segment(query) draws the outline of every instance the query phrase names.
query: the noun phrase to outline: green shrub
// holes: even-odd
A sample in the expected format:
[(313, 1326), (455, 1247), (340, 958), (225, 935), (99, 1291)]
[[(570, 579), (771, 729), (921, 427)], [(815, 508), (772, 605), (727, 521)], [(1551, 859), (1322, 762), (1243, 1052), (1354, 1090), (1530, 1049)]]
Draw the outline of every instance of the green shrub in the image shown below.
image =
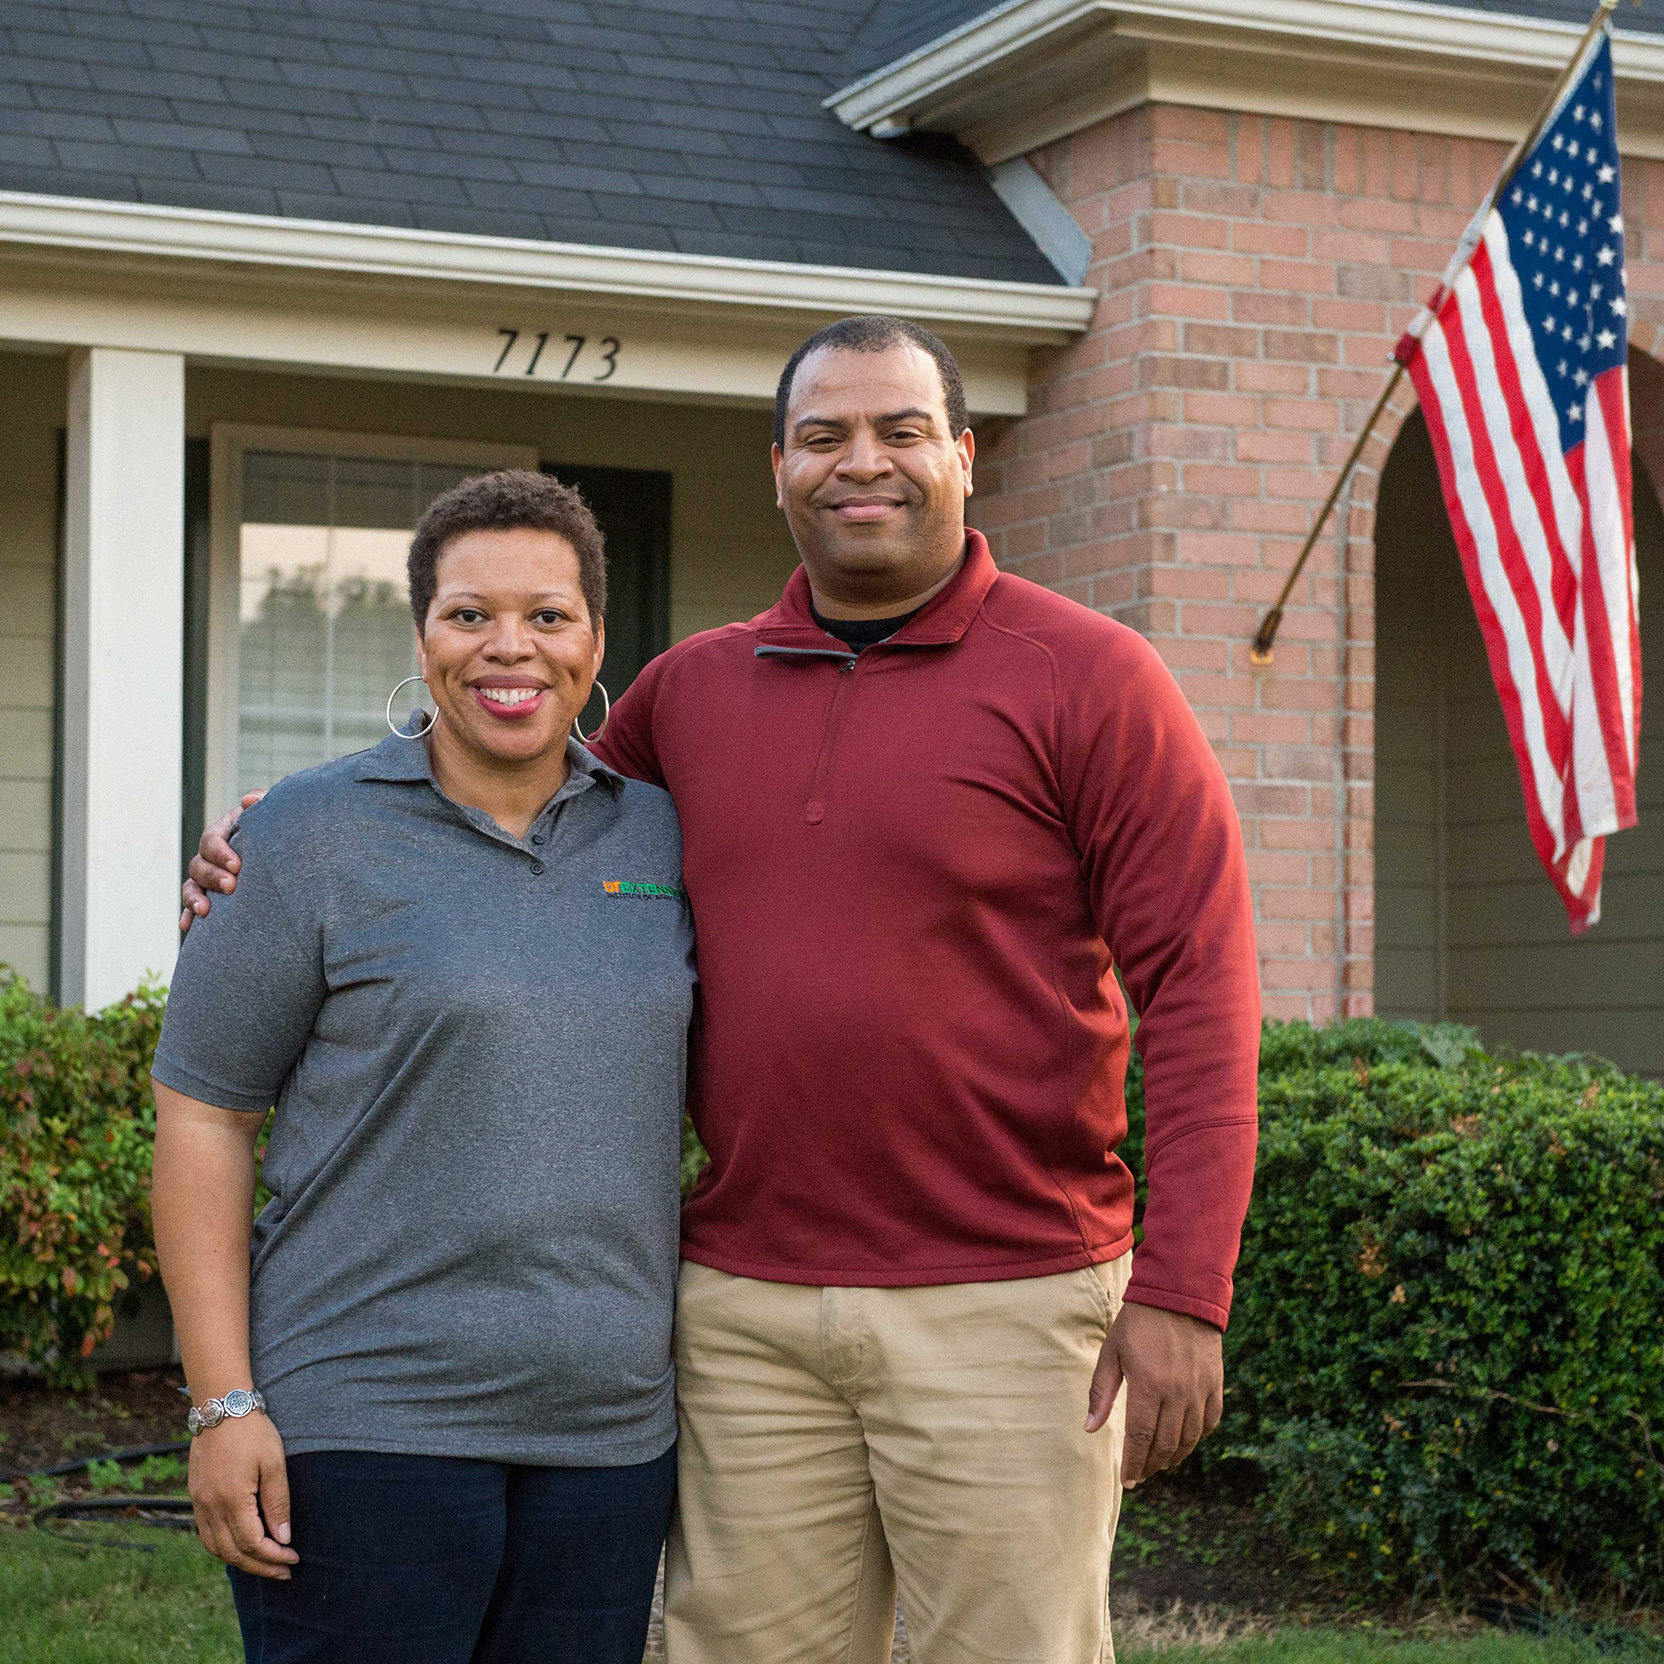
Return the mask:
[[(1427, 1024), (1380, 1018), (1338, 1020), (1320, 1028), (1304, 1022), (1267, 1021), (1263, 1026), (1260, 1061), (1260, 1079), (1298, 1069), (1363, 1060), (1366, 1065), (1388, 1062), (1458, 1065), (1469, 1055), (1479, 1051), (1479, 1038), (1474, 1028), (1452, 1023)], [(1131, 1169), (1136, 1179), (1136, 1217), (1141, 1219), (1146, 1190), (1143, 1171), (1145, 1131), (1144, 1078), (1141, 1057), (1135, 1045), (1129, 1059), (1126, 1081), (1128, 1135), (1116, 1152)]]
[(1254, 1456), (1267, 1474), (1269, 1505), (1294, 1543), (1348, 1580), (1451, 1587), (1506, 1578), (1539, 1589), (1606, 1584), (1657, 1600), (1664, 1581), (1664, 1091), (1593, 1059), (1488, 1058), (1460, 1031), (1355, 1023), (1328, 1028), (1268, 1024), (1262, 1053), (1260, 1154), (1227, 1344), (1228, 1414), (1215, 1448)]
[(681, 1136), (680, 1179), (683, 1198), (690, 1194), (709, 1159), (694, 1130), (690, 1119), (684, 1113)]
[(111, 1331), (119, 1298), (134, 1282), (148, 1280), (157, 1269), (148, 1209), (154, 1115), (148, 1073), (164, 1010), (161, 991), (146, 987), (97, 1015), (54, 1007), (9, 970), (0, 966), (0, 1350), (11, 1350), (44, 1365), (50, 1378), (68, 1385), (88, 1380), (87, 1356)]

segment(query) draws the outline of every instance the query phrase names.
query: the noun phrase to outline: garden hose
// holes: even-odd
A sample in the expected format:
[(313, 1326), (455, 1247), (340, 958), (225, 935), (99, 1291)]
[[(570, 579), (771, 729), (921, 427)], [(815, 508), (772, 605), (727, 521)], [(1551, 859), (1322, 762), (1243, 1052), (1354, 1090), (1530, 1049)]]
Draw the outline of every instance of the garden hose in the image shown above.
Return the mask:
[[(104, 1496), (60, 1501), (44, 1505), (31, 1515), (33, 1525), (53, 1540), (78, 1546), (126, 1548), (140, 1552), (154, 1552), (153, 1545), (94, 1537), (55, 1528), (50, 1522), (84, 1520), (111, 1515), (124, 1515), (130, 1523), (177, 1530), (194, 1529), (193, 1505), (188, 1497)], [(187, 1440), (141, 1446), (80, 1458), (41, 1469), (9, 1475), (10, 1482), (57, 1478), (91, 1468), (96, 1462), (120, 1463), (188, 1451), (191, 1442)]]
[(195, 1530), (193, 1505), (189, 1497), (168, 1497), (116, 1496), (63, 1501), (43, 1506), (32, 1515), (32, 1524), (53, 1540), (78, 1546), (106, 1548), (118, 1547), (141, 1552), (154, 1552), (154, 1545), (85, 1535), (48, 1527), (53, 1520), (85, 1520), (105, 1515), (123, 1515), (128, 1523), (178, 1530)]

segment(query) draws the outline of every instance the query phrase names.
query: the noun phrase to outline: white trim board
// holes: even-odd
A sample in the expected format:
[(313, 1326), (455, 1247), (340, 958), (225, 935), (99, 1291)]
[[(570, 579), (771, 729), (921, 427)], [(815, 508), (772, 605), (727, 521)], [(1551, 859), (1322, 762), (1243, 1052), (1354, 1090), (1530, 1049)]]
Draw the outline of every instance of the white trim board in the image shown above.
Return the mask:
[[(101, 346), (182, 353), (193, 364), (412, 381), (448, 381), (527, 394), (770, 406), (782, 364), (814, 323), (798, 317), (731, 311), (725, 315), (695, 314), (642, 302), (532, 288), (407, 285), (390, 297), (385, 279), (368, 287), (325, 273), (311, 279), (267, 268), (251, 275), (216, 271), (189, 283), (165, 261), (131, 262), (115, 257), (10, 248), (0, 242), (0, 346), (32, 350)], [(977, 327), (936, 323), (960, 359), (970, 406), (979, 416), (1021, 415), (1026, 411), (1029, 342)]]
[[(913, 128), (955, 132), (990, 166), (1141, 102), (1163, 102), (1498, 139), (1516, 138), (1547, 81), (1567, 60), (1581, 30), (1579, 25), (1405, 0), (1009, 0), (1005, 4), (843, 89), (824, 102), (850, 127), (893, 134)], [(1620, 122), (1626, 154), (1664, 157), (1664, 36), (1614, 29)]]
[(1088, 328), (1096, 290), (1049, 285), (699, 256), (262, 216), (0, 191), (0, 243), (120, 255), (211, 262), (223, 267), (284, 268), (397, 280), (409, 284), (561, 291), (579, 297), (654, 302), (707, 312), (749, 311), (812, 317), (887, 311), (938, 324), (984, 327), (1023, 344), (1054, 344)]

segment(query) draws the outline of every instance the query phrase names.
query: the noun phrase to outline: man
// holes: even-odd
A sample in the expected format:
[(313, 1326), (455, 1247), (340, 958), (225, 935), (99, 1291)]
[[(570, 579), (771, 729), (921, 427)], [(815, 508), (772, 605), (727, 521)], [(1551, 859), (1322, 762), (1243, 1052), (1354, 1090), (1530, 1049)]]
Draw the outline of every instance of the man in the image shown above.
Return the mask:
[[(702, 980), (689, 1104), (712, 1161), (686, 1208), (678, 1325), (681, 1516), (669, 1547), (666, 1629), (671, 1664), (874, 1664), (888, 1657), (897, 1581), (920, 1664), (1083, 1664), (1109, 1656), (1105, 1586), (1121, 1487), (1183, 1459), (1221, 1414), (1221, 1333), (1252, 1169), (1259, 1015), (1254, 946), (1241, 838), (1223, 775), (1174, 681), (1135, 631), (995, 568), (983, 538), (963, 524), (975, 456), (957, 365), (933, 335), (899, 319), (854, 318), (820, 331), (787, 364), (777, 398), (773, 472), (802, 564), (770, 612), (681, 642), (650, 665), (618, 702), (595, 750), (613, 767), (669, 788), (680, 812)], [(1132, 1265), (1132, 1178), (1111, 1151), (1123, 1135), (1128, 1022), (1116, 968), (1139, 1015), (1148, 1109), (1146, 1235)]]

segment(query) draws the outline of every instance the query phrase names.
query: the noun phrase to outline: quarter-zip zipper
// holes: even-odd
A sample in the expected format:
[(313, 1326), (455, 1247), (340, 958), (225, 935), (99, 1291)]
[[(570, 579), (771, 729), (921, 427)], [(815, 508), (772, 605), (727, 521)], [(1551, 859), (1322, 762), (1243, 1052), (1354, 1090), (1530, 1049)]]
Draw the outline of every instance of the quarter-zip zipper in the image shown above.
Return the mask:
[(819, 825), (824, 818), (825, 808), (824, 790), (847, 696), (857, 669), (859, 656), (846, 649), (794, 648), (760, 645), (754, 649), (756, 657), (820, 658), (841, 660), (841, 666), (827, 715), (822, 742), (811, 779), (809, 794), (804, 806), (804, 820), (811, 825)]
[(754, 656), (806, 659), (822, 658), (842, 661), (840, 672), (828, 712), (822, 743), (811, 780), (809, 796), (804, 805), (804, 820), (811, 825), (819, 825), (825, 817), (826, 785), (845, 707), (861, 657), (888, 648), (906, 649), (936, 646), (940, 643), (910, 643), (887, 640), (867, 647), (861, 655), (844, 648), (807, 648), (761, 645), (754, 648)]

